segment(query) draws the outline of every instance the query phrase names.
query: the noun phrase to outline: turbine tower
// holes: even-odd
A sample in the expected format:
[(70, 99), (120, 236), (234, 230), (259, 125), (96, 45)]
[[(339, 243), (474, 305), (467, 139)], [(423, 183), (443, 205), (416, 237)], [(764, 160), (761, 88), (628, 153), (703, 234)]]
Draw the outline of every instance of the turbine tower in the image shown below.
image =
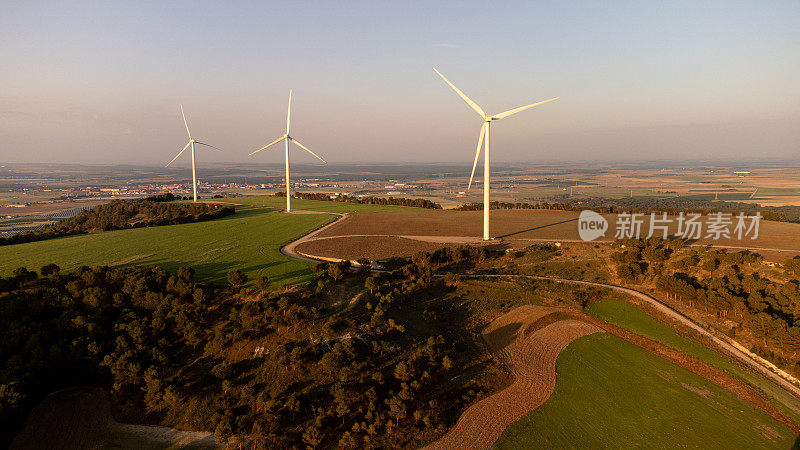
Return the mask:
[(473, 167), (468, 187), (470, 190), (481, 149), (481, 145), (485, 143), (484, 166), (484, 199), (483, 240), (490, 240), (489, 221), (490, 195), (489, 193), (490, 185), (490, 126), (492, 121), (496, 121), (533, 107), (558, 99), (558, 97), (542, 101), (513, 109), (494, 115), (487, 115), (481, 108), (454, 85), (435, 68), (434, 70), (464, 101), (484, 119), (484, 123), (481, 128)]
[(195, 154), (195, 144), (202, 145), (213, 148), (217, 150), (222, 150), (211, 145), (196, 140), (192, 138), (189, 129), (182, 106), (180, 105), (181, 112), (188, 136), (189, 140), (185, 147), (164, 167), (167, 167), (173, 163), (187, 148), (191, 147), (191, 162), (192, 166), (193, 188), (193, 201), (197, 203), (197, 182), (196, 177)]
[(285, 169), (286, 191), (286, 211), (291, 213), (291, 195), (290, 186), (289, 151), (289, 142), (291, 141), (324, 163), (327, 164), (325, 160), (320, 157), (295, 139), (289, 135), (290, 129), (290, 120), (291, 104), (292, 90), (290, 90), (287, 112), (286, 133), (279, 138), (263, 147), (249, 154), (251, 156), (265, 149), (284, 140), (285, 146)]

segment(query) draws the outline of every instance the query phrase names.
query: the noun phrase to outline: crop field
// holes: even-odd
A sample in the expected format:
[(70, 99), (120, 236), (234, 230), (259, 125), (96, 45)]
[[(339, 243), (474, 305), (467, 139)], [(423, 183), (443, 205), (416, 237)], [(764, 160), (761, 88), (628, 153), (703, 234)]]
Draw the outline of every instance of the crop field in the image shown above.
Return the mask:
[(735, 442), (742, 448), (791, 448), (796, 437), (787, 427), (734, 395), (696, 375), (606, 332), (581, 338), (569, 345), (561, 354), (555, 364), (558, 377), (553, 394), (544, 404), (507, 428), (495, 444), (495, 448), (670, 448), (677, 442), (690, 443), (697, 448), (724, 448)]
[(315, 240), (299, 244), (295, 250), (304, 254), (332, 258), (339, 258), (353, 260), (366, 257), (372, 260), (381, 260), (397, 255), (397, 249), (401, 249), (409, 254), (424, 251), (432, 252), (440, 248), (445, 244), (415, 240), (400, 237), (386, 236), (376, 237), (336, 237), (328, 239)]
[(800, 422), (800, 400), (760, 375), (744, 369), (729, 359), (695, 341), (679, 335), (675, 330), (659, 322), (634, 305), (621, 300), (611, 299), (605, 299), (590, 305), (586, 312), (590, 315), (654, 339), (733, 375), (766, 394), (772, 401), (796, 422)]
[[(375, 238), (362, 236), (393, 236), (411, 239), (417, 237), (443, 236), (463, 238), (471, 237), (477, 240), (482, 234), (482, 211), (422, 210), (407, 210), (399, 212), (356, 213), (320, 233), (317, 237), (337, 237), (350, 236), (361, 244), (345, 244), (343, 239), (314, 241), (304, 244), (309, 250), (312, 242), (314, 249), (328, 256), (335, 255), (341, 246), (343, 250), (352, 247), (365, 249), (359, 256), (370, 257), (368, 240)], [(537, 240), (578, 240), (578, 212), (550, 210), (493, 210), (491, 214), (492, 235), (510, 242), (521, 242)], [(800, 253), (800, 224), (761, 220), (759, 237), (754, 240), (745, 235), (741, 241), (733, 236), (717, 240), (701, 239), (695, 242), (701, 245), (714, 245), (739, 249), (751, 249), (762, 254), (769, 260), (781, 262)], [(412, 241), (403, 241), (392, 247), (393, 256), (409, 255), (420, 249), (420, 245)], [(610, 228), (600, 241), (614, 240), (616, 215), (605, 215)], [(649, 228), (649, 216), (645, 216), (641, 228), (643, 237), (647, 235)], [(678, 229), (674, 220), (668, 232), (673, 233)], [(348, 250), (348, 256), (357, 256)]]
[(252, 279), (265, 274), (278, 286), (303, 282), (311, 278), (310, 263), (286, 257), (278, 250), (286, 243), (331, 221), (335, 217), (327, 214), (290, 215), (274, 210), (240, 206), (233, 216), (197, 223), (102, 232), (0, 247), (0, 275), (9, 276), (14, 268), (23, 266), (35, 270), (46, 264), (54, 263), (66, 270), (85, 265), (96, 266), (159, 265), (172, 272), (183, 266), (192, 266), (196, 271), (196, 279), (225, 285), (227, 271), (238, 268)]

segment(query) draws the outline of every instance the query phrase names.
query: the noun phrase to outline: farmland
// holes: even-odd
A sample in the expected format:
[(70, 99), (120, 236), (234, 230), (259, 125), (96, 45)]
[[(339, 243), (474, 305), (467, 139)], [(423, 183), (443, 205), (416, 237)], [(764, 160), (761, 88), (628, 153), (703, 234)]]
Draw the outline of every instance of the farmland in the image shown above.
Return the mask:
[(766, 379), (742, 368), (729, 359), (695, 341), (689, 339), (680, 335), (673, 329), (659, 322), (632, 304), (618, 299), (608, 298), (592, 304), (587, 310), (587, 314), (620, 326), (659, 341), (686, 354), (697, 358), (709, 364), (734, 375), (760, 390), (773, 399), (775, 404), (784, 409), (786, 413), (796, 421), (800, 421), (800, 399), (796, 398)]
[(224, 284), (227, 270), (239, 269), (251, 278), (266, 275), (277, 285), (295, 284), (311, 279), (310, 263), (287, 258), (279, 253), (280, 247), (295, 238), (329, 222), (334, 217), (329, 215), (287, 215), (275, 210), (240, 207), (233, 216), (207, 222), (103, 232), (2, 247), (3, 258), (0, 262), (0, 274), (9, 275), (11, 271), (21, 266), (36, 269), (48, 263), (54, 263), (65, 269), (86, 265), (128, 266), (137, 265), (159, 265), (173, 272), (184, 266), (192, 266), (199, 280)]
[[(393, 236), (431, 243), (431, 237), (451, 237), (454, 243), (470, 237), (477, 244), (482, 231), (482, 211), (444, 211), (408, 210), (400, 212), (357, 213), (323, 231), (316, 237), (323, 238), (350, 236), (353, 242), (347, 246), (362, 250), (362, 254), (348, 252), (347, 257), (373, 256), (376, 252), (371, 252), (376, 236)], [(492, 222), (492, 235), (511, 245), (522, 245), (538, 240), (569, 241), (578, 239), (578, 212), (551, 210), (495, 210), (491, 212)], [(781, 262), (800, 253), (800, 242), (796, 239), (800, 232), (800, 224), (761, 220), (759, 236), (755, 241), (746, 236), (740, 241), (733, 236), (716, 240), (703, 238), (695, 242), (699, 245), (711, 245), (741, 249), (749, 248), (761, 253), (769, 260)], [(332, 257), (343, 243), (342, 239), (305, 243), (297, 249)], [(410, 241), (405, 241), (393, 246), (393, 256), (409, 255), (421, 249), (420, 244)], [(641, 228), (643, 235), (647, 234), (650, 216), (646, 216)], [(612, 228), (616, 220), (616, 215), (610, 214), (604, 216)], [(611, 228), (600, 241), (613, 239), (615, 230)], [(675, 233), (677, 226), (674, 220), (668, 231)]]
[[(232, 216), (207, 222), (96, 233), (2, 247), (0, 265), (0, 275), (8, 275), (19, 266), (34, 269), (53, 262), (64, 269), (87, 265), (129, 266), (134, 265), (159, 265), (173, 272), (183, 266), (193, 266), (199, 280), (224, 284), (227, 270), (239, 269), (251, 278), (267, 275), (276, 287), (310, 281), (312, 264), (283, 256), (279, 250), (283, 245), (335, 219), (333, 214), (285, 214), (279, 210), (285, 206), (285, 198), (271, 196), (216, 199), (220, 202), (237, 204), (237, 212)], [(335, 213), (374, 211), (383, 212), (411, 209), (395, 206), (366, 205), (293, 199), (293, 209)]]
[(722, 448), (735, 442), (744, 448), (791, 448), (795, 437), (789, 429), (721, 388), (695, 375), (616, 337), (604, 333), (582, 337), (568, 346), (555, 363), (559, 378), (552, 396), (540, 407), (507, 429), (495, 445), (496, 448), (531, 448), (538, 447), (561, 448), (633, 447), (667, 448), (681, 441), (700, 448)]

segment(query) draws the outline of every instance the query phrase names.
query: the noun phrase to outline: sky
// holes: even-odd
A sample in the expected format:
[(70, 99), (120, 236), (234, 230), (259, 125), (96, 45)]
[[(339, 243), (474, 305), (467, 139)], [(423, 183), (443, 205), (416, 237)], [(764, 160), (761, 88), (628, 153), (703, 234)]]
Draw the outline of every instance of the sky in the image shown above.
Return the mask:
[[(0, 0), (0, 163), (165, 164), (188, 142), (178, 107), (183, 104), (193, 136), (225, 150), (198, 149), (198, 165), (225, 162), (281, 163), (282, 148), (264, 151), (250, 158), (247, 154), (284, 134), (288, 90), (293, 89), (292, 136), (331, 162), (472, 162), (482, 119), (433, 72), (434, 66), (490, 114), (553, 97), (561, 98), (492, 124), (492, 160), (501, 162), (655, 160), (800, 159), (800, 1), (588, 1), (542, 2), (320, 1), (252, 2), (166, 1), (18, 2)], [(292, 149), (293, 162), (311, 163), (315, 159), (301, 150)], [(182, 157), (175, 164), (187, 166), (190, 158)]]

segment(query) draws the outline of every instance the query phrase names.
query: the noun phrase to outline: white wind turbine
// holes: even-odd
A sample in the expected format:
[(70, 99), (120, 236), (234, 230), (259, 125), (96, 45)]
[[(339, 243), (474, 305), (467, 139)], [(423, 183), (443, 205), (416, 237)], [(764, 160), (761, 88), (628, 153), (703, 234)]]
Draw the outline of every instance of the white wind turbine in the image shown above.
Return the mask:
[(324, 163), (327, 164), (325, 160), (320, 157), (289, 135), (290, 127), (290, 120), (291, 104), (292, 90), (290, 90), (287, 114), (286, 133), (279, 138), (263, 147), (249, 154), (251, 156), (269, 147), (282, 141), (285, 141), (285, 169), (286, 191), (286, 211), (291, 213), (291, 197), (289, 159), (289, 142), (291, 141)]
[(187, 148), (191, 147), (191, 162), (192, 166), (193, 188), (193, 201), (197, 203), (197, 182), (196, 177), (195, 154), (195, 144), (202, 145), (219, 150), (221, 149), (205, 143), (195, 140), (191, 136), (182, 106), (180, 105), (181, 112), (183, 120), (184, 121), (189, 140), (185, 147), (164, 167), (167, 167), (173, 163)]
[(464, 101), (484, 119), (484, 123), (481, 128), (473, 167), (468, 187), (470, 190), (481, 149), (481, 145), (485, 142), (484, 169), (484, 197), (483, 240), (490, 240), (489, 221), (490, 196), (489, 191), (490, 185), (489, 181), (490, 177), (490, 126), (492, 121), (496, 121), (536, 106), (558, 99), (558, 97), (542, 101), (513, 109), (494, 115), (487, 115), (481, 108), (454, 85), (435, 68), (434, 70)]

